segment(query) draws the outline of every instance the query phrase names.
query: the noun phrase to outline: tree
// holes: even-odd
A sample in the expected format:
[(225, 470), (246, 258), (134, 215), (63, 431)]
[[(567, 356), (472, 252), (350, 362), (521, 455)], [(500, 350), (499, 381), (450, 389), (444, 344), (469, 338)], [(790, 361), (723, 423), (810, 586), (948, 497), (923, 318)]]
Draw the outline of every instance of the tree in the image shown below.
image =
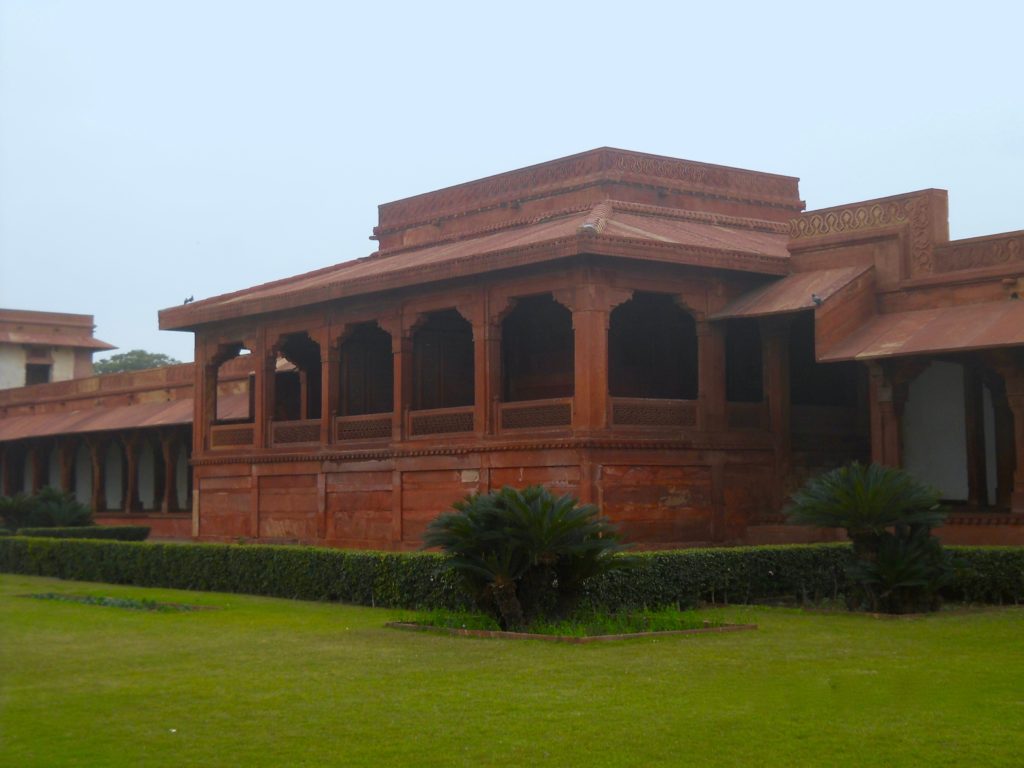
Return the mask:
[(931, 528), (944, 520), (945, 514), (939, 505), (939, 493), (904, 471), (875, 464), (867, 466), (855, 462), (812, 479), (792, 497), (793, 505), (787, 511), (789, 522), (797, 524), (843, 528), (852, 542), (853, 560), (846, 569), (851, 591), (847, 599), (851, 606), (892, 613), (932, 610), (938, 607), (939, 590), (951, 576), (949, 560), (940, 543), (931, 533)]
[(519, 630), (535, 618), (564, 616), (576, 605), (586, 579), (633, 564), (629, 558), (612, 556), (622, 550), (616, 529), (590, 505), (581, 505), (569, 495), (556, 497), (545, 487), (534, 486), (519, 490), (509, 487), (490, 493), (473, 495), (453, 505), (455, 512), (444, 513), (430, 523), (424, 536), (424, 547), (439, 547), (451, 555), (450, 566), (461, 574), (463, 587), (480, 609), (495, 613), (504, 630)]
[(178, 364), (181, 362), (162, 353), (151, 353), (141, 349), (137, 349), (114, 355), (109, 358), (95, 362), (93, 368), (95, 373), (102, 374), (142, 370)]

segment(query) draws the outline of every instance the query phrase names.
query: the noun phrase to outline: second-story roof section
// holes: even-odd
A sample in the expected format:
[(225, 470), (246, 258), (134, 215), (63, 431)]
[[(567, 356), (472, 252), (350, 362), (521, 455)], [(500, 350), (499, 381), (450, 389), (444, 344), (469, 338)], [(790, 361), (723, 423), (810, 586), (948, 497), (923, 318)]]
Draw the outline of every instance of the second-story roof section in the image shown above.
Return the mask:
[(382, 248), (371, 256), (159, 312), (161, 329), (183, 330), (230, 319), (544, 262), (585, 254), (777, 275), (787, 274), (789, 220), (802, 209), (796, 179), (617, 150), (601, 149), (381, 206), (380, 225), (374, 230)]
[(31, 311), (27, 310), (0, 309), (0, 343), (40, 346), (75, 348), (98, 350), (113, 350), (115, 346), (94, 338), (93, 333), (95, 327), (93, 315)]

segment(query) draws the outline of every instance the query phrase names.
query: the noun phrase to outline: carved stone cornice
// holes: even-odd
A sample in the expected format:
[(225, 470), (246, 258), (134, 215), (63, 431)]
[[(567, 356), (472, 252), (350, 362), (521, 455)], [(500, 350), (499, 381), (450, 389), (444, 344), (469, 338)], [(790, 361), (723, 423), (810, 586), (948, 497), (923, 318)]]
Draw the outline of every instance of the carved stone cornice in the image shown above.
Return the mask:
[(934, 272), (941, 273), (1001, 266), (1019, 262), (1024, 271), (1024, 232), (1015, 232), (996, 236), (961, 240), (938, 246), (935, 250), (934, 263)]
[(803, 207), (799, 198), (796, 178), (608, 148), (603, 148), (380, 205), (380, 226), (375, 229), (375, 234), (385, 234), (410, 227), (433, 223), (442, 218), (487, 210), (519, 201), (548, 195), (555, 190), (567, 191), (602, 182), (635, 183), (678, 191), (687, 191), (711, 194), (716, 197), (798, 210)]
[(274, 453), (215, 455), (193, 458), (191, 464), (195, 466), (311, 462), (375, 461), (436, 456), (457, 456), (478, 453), (495, 453), (521, 451), (576, 450), (584, 449), (599, 450), (687, 451), (696, 450), (771, 450), (770, 444), (746, 438), (737, 440), (722, 436), (695, 435), (693, 439), (683, 440), (674, 439), (570, 438), (544, 441), (447, 444), (430, 444), (421, 448), (408, 446), (372, 448), (357, 450), (326, 450), (309, 453)]
[(934, 268), (933, 261), (935, 222), (931, 195), (924, 193), (915, 193), (909, 195), (808, 212), (790, 220), (790, 243), (800, 245), (801, 241), (838, 235), (868, 233), (872, 230), (881, 230), (903, 227), (908, 229), (909, 263), (909, 277), (930, 274)]

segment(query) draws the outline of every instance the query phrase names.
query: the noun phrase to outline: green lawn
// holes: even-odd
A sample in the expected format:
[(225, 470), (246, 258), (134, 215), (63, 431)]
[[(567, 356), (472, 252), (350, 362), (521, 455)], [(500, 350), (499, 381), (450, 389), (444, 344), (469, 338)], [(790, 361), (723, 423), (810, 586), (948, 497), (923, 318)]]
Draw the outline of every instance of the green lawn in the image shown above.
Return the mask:
[[(737, 608), (710, 611), (714, 616), (760, 624), (758, 632), (638, 640), (582, 646), (523, 641), (465, 639), (384, 629), (394, 611), (218, 594), (143, 589), (5, 575), (0, 577), (0, 766), (496, 765), (1017, 766), (1024, 764), (1024, 609), (1015, 608), (890, 621), (859, 615), (805, 613), (795, 609)], [(140, 598), (205, 605), (218, 610), (159, 613), (19, 597), (42, 592)]]

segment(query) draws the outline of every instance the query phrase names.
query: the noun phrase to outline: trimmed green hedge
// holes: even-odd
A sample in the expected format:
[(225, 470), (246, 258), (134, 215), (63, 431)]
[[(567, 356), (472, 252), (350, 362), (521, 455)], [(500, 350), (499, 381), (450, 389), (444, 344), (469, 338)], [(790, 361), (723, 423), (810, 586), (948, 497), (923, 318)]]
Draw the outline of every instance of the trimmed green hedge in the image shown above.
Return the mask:
[[(386, 553), (289, 546), (104, 541), (13, 536), (0, 538), (0, 571), (32, 575), (142, 586), (228, 592), (389, 607), (466, 609), (467, 605), (458, 588), (457, 576), (447, 569), (443, 555), (431, 553)], [(601, 611), (641, 606), (686, 605), (700, 601), (737, 603), (779, 600), (814, 601), (842, 596), (849, 549), (845, 544), (802, 545), (682, 550), (639, 554), (637, 567), (608, 574), (590, 583), (585, 600)], [(950, 547), (956, 561), (956, 579), (947, 592), (950, 598), (973, 602), (1024, 603), (1024, 547)]]
[(59, 538), (96, 539), (105, 539), (125, 541), (143, 541), (148, 538), (151, 530), (150, 526), (79, 526), (75, 527), (25, 528), (17, 529), (17, 536)]
[(11, 537), (0, 540), (0, 571), (81, 580), (144, 586), (251, 594), (308, 600), (335, 601), (374, 606), (403, 607), (431, 606), (465, 608), (454, 577), (449, 575), (442, 556), (428, 553), (387, 553), (290, 546), (137, 542)]
[(672, 605), (691, 606), (701, 602), (716, 603), (743, 603), (786, 600), (813, 602), (841, 596), (845, 583), (844, 569), (850, 548), (845, 544), (816, 544), (694, 549), (642, 553), (634, 556), (640, 561), (636, 568), (610, 573), (588, 584), (588, 598), (596, 608), (614, 610), (650, 606)]

